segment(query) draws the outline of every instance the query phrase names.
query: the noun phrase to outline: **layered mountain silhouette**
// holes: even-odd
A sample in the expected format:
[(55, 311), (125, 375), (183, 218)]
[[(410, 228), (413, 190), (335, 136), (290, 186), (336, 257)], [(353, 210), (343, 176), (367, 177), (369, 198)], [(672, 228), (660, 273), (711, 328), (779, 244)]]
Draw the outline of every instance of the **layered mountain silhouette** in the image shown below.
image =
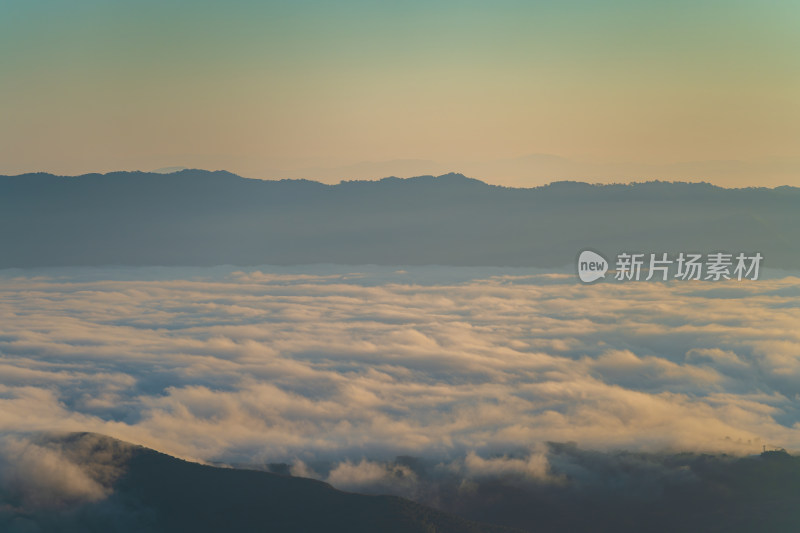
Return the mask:
[(611, 255), (624, 251), (657, 252), (762, 252), (765, 267), (800, 268), (800, 247), (796, 237), (800, 228), (800, 189), (794, 187), (726, 189), (706, 184), (651, 182), (627, 185), (592, 185), (576, 182), (558, 182), (543, 187), (520, 189), (492, 186), (458, 174), (346, 182), (333, 186), (305, 180), (266, 181), (247, 179), (222, 171), (183, 170), (169, 174), (126, 172), (65, 177), (37, 173), (0, 178), (0, 267), (104, 265), (180, 265), (185, 266), (330, 263), (356, 264), (562, 267), (573, 263), (579, 250), (589, 247)]

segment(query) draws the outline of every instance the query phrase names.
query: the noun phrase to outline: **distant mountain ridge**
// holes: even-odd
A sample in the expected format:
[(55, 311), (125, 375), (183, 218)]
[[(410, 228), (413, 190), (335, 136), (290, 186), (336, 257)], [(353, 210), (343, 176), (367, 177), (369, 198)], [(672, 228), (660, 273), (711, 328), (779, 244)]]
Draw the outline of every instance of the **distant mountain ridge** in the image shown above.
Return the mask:
[(794, 187), (726, 189), (704, 183), (651, 182), (613, 185), (594, 185), (578, 182), (559, 182), (525, 190), (491, 185), (458, 174), (343, 182), (334, 186), (306, 180), (264, 181), (244, 178), (224, 171), (183, 170), (168, 174), (129, 172), (62, 177), (42, 173), (0, 177), (0, 268), (95, 265), (180, 265), (185, 266), (336, 263), (354, 264), (560, 267), (572, 263), (579, 250), (589, 247), (611, 255), (624, 251), (657, 252), (701, 251), (762, 252), (766, 266), (790, 269), (800, 267), (800, 248), (797, 237), (800, 226), (800, 189)]

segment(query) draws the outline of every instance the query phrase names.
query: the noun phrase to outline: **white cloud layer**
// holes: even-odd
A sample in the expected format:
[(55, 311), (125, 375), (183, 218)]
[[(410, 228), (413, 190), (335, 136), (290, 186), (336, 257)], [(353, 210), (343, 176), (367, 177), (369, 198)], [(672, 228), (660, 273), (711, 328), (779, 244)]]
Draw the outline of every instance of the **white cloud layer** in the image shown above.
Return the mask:
[[(313, 472), (315, 461), (340, 461), (324, 478), (348, 489), (400, 478), (413, 482), (413, 473), (386, 462), (401, 454), (432, 458), (476, 474), (509, 468), (540, 480), (550, 475), (540, 443), (573, 441), (589, 449), (695, 450), (755, 453), (764, 445), (800, 450), (800, 279), (792, 277), (751, 282), (645, 283), (578, 285), (570, 274), (521, 275), (521, 271), (411, 268), (403, 271), (370, 267), (359, 274), (332, 267), (293, 272), (289, 269), (238, 272), (228, 269), (51, 270), (40, 276), (14, 270), (0, 273), (0, 431), (8, 434), (35, 431), (95, 431), (187, 458), (234, 463), (291, 462), (296, 471)], [(91, 495), (99, 489), (62, 465), (59, 471), (71, 490)], [(23, 459), (47, 452), (31, 448), (20, 455)]]

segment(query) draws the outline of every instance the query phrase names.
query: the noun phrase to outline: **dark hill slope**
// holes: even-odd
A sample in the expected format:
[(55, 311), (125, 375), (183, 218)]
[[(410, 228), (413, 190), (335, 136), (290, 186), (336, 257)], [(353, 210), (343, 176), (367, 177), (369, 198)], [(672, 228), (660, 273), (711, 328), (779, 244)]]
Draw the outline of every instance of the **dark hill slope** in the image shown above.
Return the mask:
[(73, 464), (79, 465), (95, 479), (111, 487), (109, 497), (90, 503), (69, 502), (54, 506), (31, 500), (19, 491), (9, 490), (0, 493), (0, 531), (12, 533), (27, 531), (68, 533), (75, 532), (162, 532), (167, 533), (248, 532), (437, 533), (514, 533), (510, 529), (474, 523), (394, 496), (371, 496), (342, 492), (323, 482), (258, 471), (213, 467), (185, 461), (145, 448), (130, 445), (100, 435), (84, 433), (42, 441), (38, 446), (57, 451)]

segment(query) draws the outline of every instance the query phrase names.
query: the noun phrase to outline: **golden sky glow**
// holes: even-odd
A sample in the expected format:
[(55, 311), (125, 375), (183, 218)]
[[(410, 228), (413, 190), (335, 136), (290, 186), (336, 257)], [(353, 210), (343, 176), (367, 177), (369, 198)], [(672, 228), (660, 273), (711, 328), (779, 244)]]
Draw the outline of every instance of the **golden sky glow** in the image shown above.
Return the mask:
[[(725, 185), (800, 184), (800, 9), (800, 3), (785, 1), (667, 2), (629, 1), (581, 2), (357, 2), (134, 2), (3, 0), (0, 9), (0, 174), (42, 171), (69, 174), (182, 166), (229, 170), (251, 177), (359, 178), (419, 172), (460, 171), (491, 182), (532, 185), (561, 178), (600, 180), (645, 178), (708, 179)], [(558, 155), (562, 164), (549, 167), (532, 154)]]

